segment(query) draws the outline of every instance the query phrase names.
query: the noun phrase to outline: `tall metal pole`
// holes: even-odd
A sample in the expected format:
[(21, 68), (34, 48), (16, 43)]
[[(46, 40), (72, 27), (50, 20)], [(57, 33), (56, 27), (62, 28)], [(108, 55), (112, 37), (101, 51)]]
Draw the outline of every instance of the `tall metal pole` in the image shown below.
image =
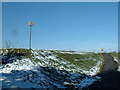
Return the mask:
[(29, 45), (29, 49), (31, 49), (31, 43), (32, 31), (32, 26), (30, 25), (29, 29), (30, 27), (30, 40)]
[(30, 50), (31, 48), (31, 44), (32, 42), (31, 41), (32, 37), (31, 39), (32, 35), (32, 26), (34, 26), (34, 22), (28, 22), (30, 33), (29, 31), (30, 36), (29, 47)]

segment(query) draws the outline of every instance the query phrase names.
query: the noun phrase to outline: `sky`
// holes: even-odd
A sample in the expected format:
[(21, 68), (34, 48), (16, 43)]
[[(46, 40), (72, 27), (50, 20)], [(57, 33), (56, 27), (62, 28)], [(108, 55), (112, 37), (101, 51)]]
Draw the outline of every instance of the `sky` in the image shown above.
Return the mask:
[(1, 22), (2, 18), (2, 3), (0, 1), (0, 14), (1, 12), (0, 17), (0, 48), (2, 48), (2, 20)]
[(26, 24), (30, 21), (33, 21), (35, 24), (32, 29), (32, 48), (35, 49), (45, 49), (68, 50), (89, 51), (98, 51), (102, 49), (102, 48), (106, 50), (107, 51), (117, 51), (118, 47), (118, 3), (116, 2), (86, 2), (33, 2), (3, 2), (2, 5), (2, 29), (3, 49), (6, 45), (5, 42), (11, 42), (11, 46), (15, 48), (29, 48), (29, 26)]
[(119, 2), (120, 0), (2, 0), (2, 2)]

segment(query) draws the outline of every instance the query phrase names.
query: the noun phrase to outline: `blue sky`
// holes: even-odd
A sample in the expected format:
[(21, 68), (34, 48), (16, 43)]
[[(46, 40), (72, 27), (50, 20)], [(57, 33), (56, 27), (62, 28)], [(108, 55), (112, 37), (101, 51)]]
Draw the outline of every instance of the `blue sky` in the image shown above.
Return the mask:
[[(2, 48), (2, 21), (0, 21), (0, 48)], [(2, 3), (0, 1), (0, 13), (2, 13)], [(2, 20), (2, 14), (0, 14), (0, 20)]]
[(33, 26), (32, 35), (32, 48), (37, 49), (56, 49), (69, 50), (90, 51), (97, 51), (101, 49), (102, 48), (106, 50), (117, 50), (118, 42), (118, 9), (117, 2), (108, 3), (92, 2), (75, 2), (77, 3), (71, 2), (40, 2), (34, 3), (26, 2), (10, 3), (4, 2), (2, 5), (3, 12), (2, 10), (3, 20), (2, 22), (3, 26), (3, 48), (5, 45), (5, 41), (11, 41), (14, 48), (29, 48), (29, 29), (27, 25), (28, 21), (33, 21), (35, 22), (35, 26)]

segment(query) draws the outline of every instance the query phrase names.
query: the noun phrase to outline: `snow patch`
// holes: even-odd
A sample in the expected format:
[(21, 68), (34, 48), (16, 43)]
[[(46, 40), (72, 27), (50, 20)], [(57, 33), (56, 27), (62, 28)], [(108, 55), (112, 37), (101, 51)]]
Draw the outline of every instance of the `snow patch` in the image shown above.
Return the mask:
[(117, 70), (120, 72), (120, 65), (119, 65)]
[(99, 61), (96, 65), (97, 66), (92, 67), (89, 71), (82, 70), (84, 71), (82, 72), (88, 75), (95, 75), (99, 72), (100, 68), (100, 64), (103, 62)]
[(88, 54), (87, 53), (77, 52), (79, 51), (73, 52), (69, 52), (71, 51), (66, 52), (68, 51), (62, 52), (62, 51), (59, 53), (71, 54), (82, 54), (80, 55), (84, 54)]
[(94, 79), (86, 77), (86, 78), (83, 79), (79, 85), (82, 89), (83, 88), (86, 87), (90, 85), (95, 81), (97, 80), (95, 79)]
[[(98, 70), (99, 70), (99, 66), (101, 62), (99, 62), (92, 68), (88, 71), (85, 71), (67, 61), (62, 60), (57, 58), (55, 54), (54, 54), (48, 50), (32, 50), (32, 53), (33, 57), (31, 58), (23, 58), (20, 60), (16, 58), (18, 57), (13, 57), (8, 60), (12, 60), (14, 59), (15, 61), (11, 63), (4, 64), (0, 66), (0, 73), (3, 74), (2, 78), (0, 78), (0, 81), (3, 81), (3, 87), (6, 88), (43, 88), (52, 87), (65, 88), (67, 87), (63, 85), (65, 84), (74, 85), (74, 86), (82, 88), (87, 86), (94, 82), (95, 81), (99, 79), (100, 78), (94, 78), (89, 76), (83, 75), (79, 73), (74, 73), (82, 71), (87, 74), (90, 75), (95, 75)], [(71, 54), (77, 54), (75, 53), (83, 54), (87, 54), (85, 53), (75, 52), (71, 52)], [(38, 62), (35, 62), (36, 59), (38, 59)], [(2, 56), (1, 54), (0, 59)], [(74, 68), (71, 68), (72, 67)]]

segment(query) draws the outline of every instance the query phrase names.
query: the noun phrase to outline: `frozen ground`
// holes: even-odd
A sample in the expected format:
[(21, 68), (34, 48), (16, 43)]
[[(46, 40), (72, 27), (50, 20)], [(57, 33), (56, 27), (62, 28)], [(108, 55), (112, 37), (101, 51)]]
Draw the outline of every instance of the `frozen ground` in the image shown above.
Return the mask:
[[(97, 62), (89, 69), (84, 68), (81, 64), (81, 66), (74, 64), (74, 63), (79, 61), (80, 62), (79, 58), (75, 61), (76, 58), (72, 58), (74, 62), (67, 60), (63, 57), (61, 58), (58, 57), (58, 54), (66, 55), (66, 53), (68, 54), (75, 55), (73, 54), (80, 55), (86, 55), (89, 53), (73, 52), (65, 52), (55, 51), (55, 54), (53, 51), (47, 50), (32, 50), (32, 52), (28, 54), (30, 55), (28, 56), (20, 56), (16, 54), (14, 54), (9, 57), (7, 56), (8, 51), (6, 50), (0, 57), (1, 58), (8, 61), (0, 66), (0, 72), (2, 75), (2, 77), (0, 79), (2, 82), (2, 87), (5, 88), (52, 88), (50, 87), (57, 88), (64, 88), (71, 87), (82, 88), (86, 87), (96, 81), (100, 79), (100, 77), (96, 76), (92, 76), (90, 75), (95, 75), (98, 71), (99, 73), (100, 66), (102, 62), (102, 60), (99, 60), (99, 62)], [(90, 56), (86, 58), (81, 56), (82, 62), (85, 62), (90, 60), (94, 62), (98, 59), (95, 58)]]

